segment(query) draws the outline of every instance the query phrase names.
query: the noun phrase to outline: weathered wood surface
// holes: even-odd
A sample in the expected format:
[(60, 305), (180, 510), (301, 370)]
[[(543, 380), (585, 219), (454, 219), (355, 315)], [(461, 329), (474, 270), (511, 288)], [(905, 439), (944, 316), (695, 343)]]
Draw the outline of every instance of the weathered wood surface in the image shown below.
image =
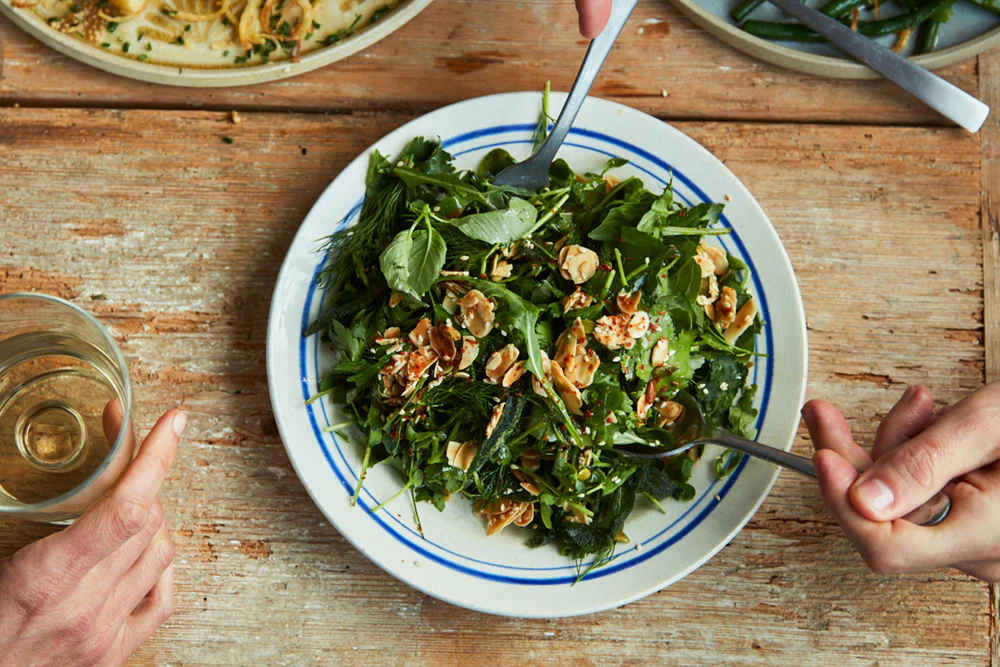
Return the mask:
[[(0, 37), (5, 42), (6, 72), (0, 87), (0, 102), (52, 106), (349, 111), (361, 109), (425, 110), (479, 95), (520, 90), (538, 90), (548, 78), (557, 90), (569, 89), (586, 46), (576, 31), (576, 20), (571, 0), (439, 0), (390, 38), (347, 60), (291, 80), (246, 88), (209, 90), (165, 88), (123, 79), (90, 69), (47, 48), (0, 18)], [(714, 40), (663, 0), (641, 2), (593, 91), (599, 96), (611, 98), (664, 118), (918, 125), (942, 124), (940, 117), (887, 82), (827, 80), (784, 70), (755, 60)], [(942, 74), (965, 90), (977, 91), (975, 59), (946, 69)]]
[[(990, 382), (1000, 380), (1000, 126), (995, 117), (982, 130), (982, 219), (984, 262), (984, 331), (986, 380)], [(1000, 108), (1000, 54), (995, 50), (979, 57), (981, 99), (995, 109)], [(990, 595), (992, 623), (990, 629), (991, 667), (1000, 667), (1000, 589), (1000, 585), (993, 584)]]
[[(815, 484), (785, 474), (748, 527), (710, 563), (665, 591), (619, 610), (576, 619), (545, 621), (492, 618), (439, 603), (384, 574), (342, 539), (312, 504), (286, 459), (269, 406), (264, 363), (266, 321), (271, 290), (281, 259), (301, 219), (332, 176), (369, 143), (409, 119), (397, 113), (361, 112), (347, 116), (248, 113), (237, 127), (222, 112), (54, 110), (0, 109), (0, 292), (35, 289), (72, 299), (108, 322), (121, 341), (137, 386), (141, 429), (171, 405), (192, 413), (187, 437), (163, 494), (178, 550), (178, 612), (135, 659), (136, 664), (202, 665), (231, 664), (464, 664), (989, 665), (991, 616), (988, 586), (950, 571), (888, 578), (870, 575), (823, 509)], [(842, 407), (859, 438), (866, 441), (907, 383), (925, 382), (943, 403), (956, 400), (984, 382), (982, 231), (980, 227), (980, 141), (954, 129), (686, 122), (677, 125), (725, 161), (759, 199), (787, 248), (801, 283), (810, 329), (810, 397), (828, 397)], [(0, 519), (0, 557), (47, 532), (47, 528)], [(811, 449), (804, 435), (795, 444), (801, 454)]]

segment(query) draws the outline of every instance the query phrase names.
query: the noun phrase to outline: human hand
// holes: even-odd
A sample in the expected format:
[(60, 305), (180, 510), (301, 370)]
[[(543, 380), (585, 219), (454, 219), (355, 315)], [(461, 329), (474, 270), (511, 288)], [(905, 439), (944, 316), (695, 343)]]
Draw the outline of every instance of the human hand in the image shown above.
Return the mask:
[[(164, 523), (164, 511), (156, 496), (175, 455), (187, 416), (173, 409), (161, 417), (146, 438), (140, 450), (110, 495), (93, 506), (68, 528), (25, 547), (7, 559), (0, 560), (0, 666), (47, 665), (121, 665), (174, 612), (173, 561), (175, 550)], [(105, 433), (118, 434), (124, 417), (116, 400), (104, 410)]]
[[(1000, 582), (1000, 526), (996, 519), (1000, 510), (1000, 381), (986, 386), (953, 405), (934, 413), (931, 393), (925, 386), (911, 386), (880, 424), (870, 456), (854, 442), (847, 422), (834, 406), (822, 400), (809, 401), (802, 410), (816, 449), (814, 459), (825, 504), (868, 565), (877, 574), (891, 574), (951, 566), (980, 579)], [(925, 527), (900, 519), (944, 489), (953, 503), (949, 516), (938, 526)]]
[(594, 39), (602, 32), (608, 21), (612, 7), (612, 0), (575, 0), (577, 10), (579, 14), (579, 29), (585, 38)]

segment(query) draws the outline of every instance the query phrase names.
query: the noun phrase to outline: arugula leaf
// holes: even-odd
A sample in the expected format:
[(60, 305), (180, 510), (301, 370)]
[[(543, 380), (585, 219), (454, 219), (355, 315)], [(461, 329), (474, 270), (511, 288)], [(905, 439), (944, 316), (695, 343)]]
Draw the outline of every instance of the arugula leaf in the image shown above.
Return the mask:
[(413, 168), (401, 167), (395, 167), (394, 172), (409, 188), (414, 189), (421, 185), (426, 185), (439, 187), (451, 194), (467, 201), (474, 201), (484, 205), (488, 203), (486, 197), (478, 189), (462, 180), (460, 176), (448, 173), (427, 174)]
[(493, 244), (509, 244), (524, 237), (534, 227), (538, 213), (536, 208), (525, 200), (514, 197), (509, 201), (509, 208), (481, 213), (472, 214), (455, 220), (456, 226), (464, 233), (471, 238)]

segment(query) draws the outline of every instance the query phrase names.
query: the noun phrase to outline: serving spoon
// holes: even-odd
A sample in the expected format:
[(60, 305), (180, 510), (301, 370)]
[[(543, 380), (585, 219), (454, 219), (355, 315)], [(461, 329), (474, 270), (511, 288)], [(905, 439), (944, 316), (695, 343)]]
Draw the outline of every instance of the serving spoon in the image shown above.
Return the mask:
[[(665, 458), (678, 455), (696, 446), (706, 444), (719, 445), (786, 468), (817, 480), (817, 475), (813, 462), (808, 458), (796, 455), (737, 436), (722, 429), (709, 427), (699, 404), (689, 393), (681, 391), (672, 399), (683, 407), (683, 413), (669, 429), (676, 435), (675, 446), (669, 449), (636, 443), (615, 444), (614, 449), (627, 455), (640, 458)], [(945, 519), (951, 508), (950, 498), (942, 492), (902, 518), (919, 525), (928, 526), (936, 525)]]
[(493, 181), (494, 186), (513, 186), (538, 191), (549, 184), (549, 169), (559, 149), (565, 140), (606, 58), (639, 0), (614, 0), (607, 25), (598, 37), (592, 40), (574, 83), (551, 133), (531, 157), (500, 172)]

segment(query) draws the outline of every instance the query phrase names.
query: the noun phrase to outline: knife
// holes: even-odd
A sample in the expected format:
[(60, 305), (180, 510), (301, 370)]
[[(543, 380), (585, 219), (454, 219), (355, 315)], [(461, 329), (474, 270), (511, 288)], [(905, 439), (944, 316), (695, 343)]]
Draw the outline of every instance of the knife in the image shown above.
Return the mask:
[(977, 133), (990, 113), (990, 108), (984, 103), (935, 74), (893, 51), (889, 48), (851, 29), (845, 25), (798, 0), (768, 0), (775, 6), (813, 30), (832, 44), (844, 51), (971, 133)]

